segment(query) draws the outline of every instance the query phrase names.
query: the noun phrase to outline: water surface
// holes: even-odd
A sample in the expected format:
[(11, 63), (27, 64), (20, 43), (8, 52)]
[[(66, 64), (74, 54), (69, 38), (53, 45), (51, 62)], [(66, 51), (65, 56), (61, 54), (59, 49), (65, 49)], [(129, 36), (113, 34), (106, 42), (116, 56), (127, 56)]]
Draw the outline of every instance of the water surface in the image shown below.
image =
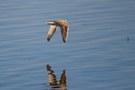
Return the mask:
[[(68, 81), (68, 90), (134, 90), (135, 88), (135, 28), (135, 1), (133, 0), (93, 0), (59, 0), (55, 1), (49, 0), (1, 0), (0, 3), (0, 90), (48, 90), (49, 88), (47, 81), (47, 76), (45, 66), (46, 64), (50, 64), (54, 70), (59, 79), (59, 77), (63, 69), (66, 69), (67, 73)], [(69, 19), (69, 36), (68, 41), (66, 44), (62, 42), (60, 31), (58, 29), (51, 41), (47, 43), (46, 39), (49, 26), (45, 24), (45, 22), (57, 19)]]

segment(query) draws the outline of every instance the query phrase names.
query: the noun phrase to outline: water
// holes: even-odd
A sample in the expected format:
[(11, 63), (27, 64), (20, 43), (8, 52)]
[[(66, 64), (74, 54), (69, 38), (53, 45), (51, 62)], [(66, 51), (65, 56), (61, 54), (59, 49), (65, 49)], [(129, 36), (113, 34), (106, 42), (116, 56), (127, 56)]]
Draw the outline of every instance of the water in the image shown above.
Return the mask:
[[(81, 0), (59, 0), (55, 1), (49, 0), (1, 0), (0, 3), (0, 90), (47, 90), (51, 87), (48, 86), (47, 77), (45, 66), (46, 64), (50, 64), (55, 72), (59, 79), (59, 77), (63, 69), (66, 69), (67, 73), (68, 81), (68, 90), (135, 90), (135, 31), (135, 1), (133, 0)], [(68, 19), (70, 27), (68, 42), (65, 45), (62, 41), (59, 29), (57, 31), (51, 41), (47, 43), (46, 39), (49, 26), (43, 23), (51, 20), (55, 20), (58, 19)]]

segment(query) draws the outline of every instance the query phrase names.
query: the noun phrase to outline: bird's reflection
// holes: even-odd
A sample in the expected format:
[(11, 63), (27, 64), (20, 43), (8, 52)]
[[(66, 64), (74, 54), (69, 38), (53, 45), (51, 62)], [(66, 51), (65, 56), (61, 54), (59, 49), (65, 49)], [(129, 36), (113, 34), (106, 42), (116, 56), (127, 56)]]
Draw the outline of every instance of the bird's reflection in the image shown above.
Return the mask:
[(57, 80), (53, 70), (52, 70), (50, 65), (47, 64), (46, 66), (48, 78), (48, 82), (52, 88), (53, 89), (48, 89), (51, 90), (67, 90), (67, 83), (66, 70), (62, 70), (64, 71), (62, 73), (59, 81)]

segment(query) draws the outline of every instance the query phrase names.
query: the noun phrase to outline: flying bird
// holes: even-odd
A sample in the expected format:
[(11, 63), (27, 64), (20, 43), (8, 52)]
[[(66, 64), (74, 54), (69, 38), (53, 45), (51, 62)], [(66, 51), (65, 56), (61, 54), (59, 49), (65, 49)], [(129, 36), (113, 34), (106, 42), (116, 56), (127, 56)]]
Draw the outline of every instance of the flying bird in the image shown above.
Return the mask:
[(62, 73), (59, 81), (57, 81), (56, 77), (53, 70), (50, 68), (52, 67), (47, 64), (46, 66), (47, 70), (48, 78), (48, 82), (52, 87), (53, 88), (60, 88), (66, 90), (67, 82), (66, 73), (66, 69), (65, 71), (64, 69)]
[(69, 28), (68, 25), (69, 27), (68, 22), (68, 20), (53, 20), (55, 21), (50, 21), (46, 23), (49, 25), (50, 25), (50, 27), (48, 31), (48, 35), (47, 40), (50, 41), (50, 40), (54, 34), (58, 26), (61, 28), (61, 33), (63, 42), (66, 43), (67, 42), (68, 34), (69, 29), (68, 31)]

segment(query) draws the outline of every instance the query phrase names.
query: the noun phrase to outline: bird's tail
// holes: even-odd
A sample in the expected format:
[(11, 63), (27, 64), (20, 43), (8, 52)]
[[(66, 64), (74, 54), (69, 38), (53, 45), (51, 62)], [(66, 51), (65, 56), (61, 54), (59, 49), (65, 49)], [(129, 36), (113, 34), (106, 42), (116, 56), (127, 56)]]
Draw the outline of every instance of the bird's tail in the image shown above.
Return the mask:
[(50, 25), (55, 25), (55, 22), (51, 21), (50, 21), (46, 23)]

